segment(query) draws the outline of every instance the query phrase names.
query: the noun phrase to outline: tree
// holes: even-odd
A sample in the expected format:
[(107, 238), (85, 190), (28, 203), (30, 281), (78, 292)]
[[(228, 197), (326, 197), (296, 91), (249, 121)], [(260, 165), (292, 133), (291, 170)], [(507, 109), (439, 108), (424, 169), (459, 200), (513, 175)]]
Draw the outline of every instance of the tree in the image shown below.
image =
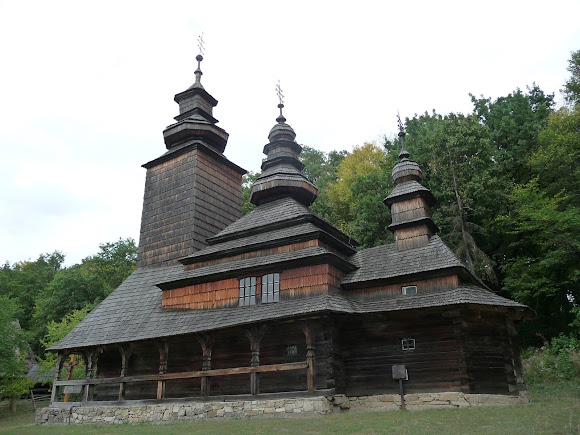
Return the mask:
[(580, 105), (580, 50), (572, 52), (569, 61), (569, 65), (567, 69), (571, 74), (571, 76), (565, 84), (562, 90), (566, 101), (572, 106), (576, 106)]
[(248, 173), (244, 174), (242, 178), (242, 214), (243, 216), (247, 214), (257, 207), (250, 202), (250, 195), (252, 186), (255, 181), (259, 176), (261, 172), (256, 172), (248, 171)]
[(25, 357), (28, 352), (28, 347), (27, 338), (25, 332), (21, 329), (17, 319), (18, 311), (18, 306), (17, 301), (6, 296), (0, 296), (0, 396), (8, 398), (10, 401), (12, 411), (16, 411), (16, 400), (23, 394), (27, 393), (33, 383), (25, 377), (26, 372)]
[(423, 184), (432, 191), (438, 202), (433, 209), (435, 221), (441, 229), (441, 235), (470, 270), (491, 283), (495, 282), (493, 262), (480, 245), (485, 244), (487, 218), (491, 213), (505, 189), (496, 176), (492, 157), (493, 150), (488, 129), (479, 123), (477, 117), (451, 113), (443, 116), (434, 112), (406, 120), (408, 149), (411, 153), (411, 158), (417, 161), (421, 167), (424, 175)]
[(386, 227), (390, 219), (389, 209), (381, 202), (392, 188), (392, 181), (390, 173), (395, 162), (394, 157), (373, 144), (368, 143), (361, 146), (355, 147), (352, 152), (342, 159), (336, 170), (336, 181), (327, 184), (327, 210), (324, 216), (340, 229), (361, 243), (361, 247), (377, 246), (392, 238)]
[(482, 97), (478, 99), (471, 95), (471, 99), (474, 106), (474, 114), (478, 117), (480, 122), (489, 129), (490, 138), (494, 146), (493, 160), (500, 168), (502, 173), (515, 183), (524, 183), (530, 180), (530, 176), (527, 164), (528, 156), (536, 150), (538, 134), (546, 125), (554, 104), (554, 94), (547, 95), (535, 84), (524, 93), (519, 89), (504, 97), (500, 97), (493, 101), (489, 98)]
[(81, 310), (87, 306), (92, 308), (106, 297), (132, 273), (136, 266), (137, 248), (133, 239), (120, 239), (116, 242), (101, 244), (99, 253), (94, 256), (85, 257), (81, 263), (58, 271), (50, 282), (36, 297), (33, 319), (35, 327), (35, 337), (38, 342), (46, 333), (46, 325), (52, 321), (58, 321), (68, 314), (75, 310)]

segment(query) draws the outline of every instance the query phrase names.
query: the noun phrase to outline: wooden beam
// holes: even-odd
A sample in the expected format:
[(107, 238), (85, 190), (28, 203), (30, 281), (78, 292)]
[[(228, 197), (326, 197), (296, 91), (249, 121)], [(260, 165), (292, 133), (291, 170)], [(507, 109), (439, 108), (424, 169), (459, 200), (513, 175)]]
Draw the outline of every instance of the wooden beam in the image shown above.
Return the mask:
[[(248, 338), (250, 340), (251, 356), (250, 367), (258, 367), (259, 365), (260, 342), (263, 337), (266, 328), (264, 324), (259, 326), (255, 326), (250, 328), (245, 331)], [(251, 372), (251, 394), (255, 395), (259, 394), (259, 372), (253, 371), (255, 372)]]
[[(209, 334), (198, 334), (197, 338), (202, 348), (202, 356), (203, 360), (202, 365), (202, 372), (211, 370), (211, 365), (212, 347), (214, 343), (214, 337)], [(210, 392), (210, 376), (203, 376), (201, 380), (201, 397), (208, 397)]]
[(215, 369), (204, 371), (197, 371), (174, 373), (169, 373), (157, 375), (149, 375), (131, 376), (111, 378), (102, 378), (66, 381), (66, 380), (55, 381), (55, 385), (59, 386), (74, 385), (88, 385), (113, 384), (123, 382), (128, 383), (135, 382), (158, 381), (204, 377), (221, 376), (244, 374), (255, 372), (273, 372), (299, 370), (308, 368), (308, 363), (305, 361), (299, 362), (280, 364), (266, 365), (254, 367), (244, 367), (221, 369)]
[(306, 338), (306, 346), (307, 352), (306, 357), (308, 366), (307, 369), (307, 389), (311, 392), (315, 390), (315, 354), (314, 341), (312, 327), (312, 322), (308, 321), (302, 322), (302, 328)]
[[(87, 348), (83, 351), (83, 355), (85, 360), (85, 376), (88, 381), (94, 378), (94, 372), (96, 363), (98, 359), (98, 355), (101, 353), (102, 349), (101, 347), (91, 347)], [(83, 391), (82, 402), (92, 401), (92, 384), (88, 383), (85, 387)]]
[[(121, 368), (120, 377), (122, 378), (126, 377), (129, 360), (133, 350), (134, 346), (131, 342), (128, 344), (122, 344), (118, 347), (121, 354)], [(119, 388), (118, 401), (125, 400), (126, 382), (119, 382)]]
[(57, 402), (58, 398), (58, 393), (59, 385), (58, 383), (60, 380), (62, 370), (65, 359), (68, 357), (68, 353), (64, 352), (59, 352), (57, 358), (55, 379), (53, 383), (51, 394), (51, 399), (50, 404)]
[[(160, 358), (159, 369), (159, 375), (163, 375), (167, 373), (168, 346), (167, 340), (162, 340), (157, 343), (159, 351)], [(159, 379), (157, 387), (157, 400), (165, 398), (165, 392), (166, 384), (165, 379)]]

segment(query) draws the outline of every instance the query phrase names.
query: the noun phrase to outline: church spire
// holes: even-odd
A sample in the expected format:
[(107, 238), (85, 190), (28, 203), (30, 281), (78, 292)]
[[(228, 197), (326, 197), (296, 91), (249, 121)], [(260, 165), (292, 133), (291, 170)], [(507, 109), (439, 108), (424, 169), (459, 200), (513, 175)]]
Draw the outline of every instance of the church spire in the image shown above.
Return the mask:
[(431, 207), (436, 201), (430, 190), (421, 185), (422, 173), (418, 163), (409, 159), (410, 155), (405, 146), (404, 140), (406, 135), (399, 115), (397, 115), (399, 128), (399, 136), (401, 143), (401, 150), (399, 154), (400, 161), (393, 167), (392, 176), (396, 186), (388, 197), (384, 199), (385, 204), (391, 208), (392, 222), (388, 227), (395, 235), (397, 250), (403, 250), (423, 246), (428, 243), (430, 237), (439, 230), (431, 218)]
[(219, 153), (223, 153), (229, 136), (226, 131), (214, 125), (219, 121), (213, 117), (213, 108), (217, 105), (218, 101), (205, 90), (201, 83), (201, 63), (205, 49), (202, 32), (198, 39), (199, 53), (196, 57), (198, 65), (195, 71), (195, 82), (186, 91), (176, 94), (174, 99), (179, 105), (179, 114), (174, 119), (178, 122), (169, 126), (164, 132), (165, 144), (168, 149), (197, 140), (201, 141), (210, 146)]
[(278, 106), (280, 113), (276, 119), (277, 123), (271, 130), (268, 136), (269, 143), (265, 145), (263, 151), (267, 158), (263, 163), (261, 168), (263, 172), (256, 180), (252, 188), (250, 196), (250, 202), (256, 205), (283, 197), (291, 197), (308, 206), (316, 199), (318, 191), (315, 185), (310, 182), (302, 172), (304, 165), (297, 159), (303, 148), (295, 140), (296, 135), (291, 126), (287, 124), (282, 111), (284, 107), (282, 90), (279, 81), (275, 89), (279, 100)]

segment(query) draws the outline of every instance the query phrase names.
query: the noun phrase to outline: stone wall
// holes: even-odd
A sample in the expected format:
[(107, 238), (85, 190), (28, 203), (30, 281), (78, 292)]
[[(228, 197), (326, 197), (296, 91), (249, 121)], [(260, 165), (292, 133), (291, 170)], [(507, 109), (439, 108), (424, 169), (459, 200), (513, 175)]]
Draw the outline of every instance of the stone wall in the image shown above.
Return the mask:
[[(434, 408), (452, 408), (467, 407), (489, 405), (506, 405), (528, 403), (530, 400), (527, 391), (517, 396), (498, 395), (488, 394), (469, 394), (458, 392), (442, 392), (440, 393), (429, 393), (405, 394), (405, 405), (407, 410), (418, 410)], [(354, 396), (336, 395), (332, 397), (331, 402), (334, 407), (341, 410), (362, 411), (376, 411), (397, 410), (401, 408), (400, 394), (388, 394), (386, 395), (360, 396)]]
[(155, 423), (160, 423), (211, 418), (235, 418), (301, 415), (320, 415), (332, 412), (332, 404), (324, 397), (310, 397), (308, 398), (291, 398), (276, 400), (263, 400), (220, 402), (192, 402), (143, 405), (141, 406), (131, 405), (99, 406), (96, 402), (93, 406), (51, 407), (38, 409), (36, 415), (36, 424), (113, 424), (146, 422)]
[[(64, 407), (51, 407), (38, 409), (36, 415), (36, 424), (114, 424), (147, 422), (152, 423), (160, 423), (213, 418), (287, 417), (323, 415), (337, 411), (375, 411), (398, 410), (401, 404), (399, 395), (351, 396), (335, 395), (331, 397), (309, 397), (272, 400), (249, 400), (214, 402), (191, 402), (139, 405), (98, 405), (98, 401), (92, 405)], [(480, 394), (467, 394), (456, 392), (426, 393), (405, 395), (406, 409), (417, 410), (433, 408), (452, 408), (488, 405), (504, 405), (528, 403), (530, 398), (527, 393), (515, 396)]]

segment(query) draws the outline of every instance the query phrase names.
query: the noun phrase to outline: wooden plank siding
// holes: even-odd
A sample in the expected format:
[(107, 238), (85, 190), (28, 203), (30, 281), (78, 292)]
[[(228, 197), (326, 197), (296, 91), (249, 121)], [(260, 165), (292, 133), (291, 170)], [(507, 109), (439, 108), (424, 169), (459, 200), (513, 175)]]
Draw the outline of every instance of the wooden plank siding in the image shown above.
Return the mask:
[(147, 170), (141, 225), (138, 259), (139, 267), (174, 262), (206, 246), (206, 238), (214, 235), (240, 217), (242, 204), (241, 193), (241, 174), (223, 163), (216, 160), (198, 149), (194, 149), (186, 153), (158, 164)]
[(402, 283), (374, 287), (366, 289), (349, 290), (347, 295), (366, 301), (372, 301), (384, 299), (390, 297), (400, 296), (402, 293), (402, 286), (416, 285), (418, 294), (426, 294), (443, 290), (456, 288), (460, 283), (458, 274), (434, 278), (402, 282)]
[(408, 199), (400, 202), (395, 202), (391, 205), (392, 223), (395, 224), (424, 217), (431, 217), (431, 210), (426, 200), (421, 197)]
[[(240, 277), (199, 284), (163, 291), (162, 298), (163, 306), (167, 308), (177, 308), (202, 309), (238, 306), (239, 288), (239, 279), (247, 276), (242, 274)], [(323, 265), (308, 266), (280, 271), (280, 299), (285, 300), (325, 293), (331, 293), (339, 290), (342, 273), (332, 265), (322, 264)], [(262, 290), (258, 284), (257, 291)], [(251, 276), (261, 276), (259, 273)]]

